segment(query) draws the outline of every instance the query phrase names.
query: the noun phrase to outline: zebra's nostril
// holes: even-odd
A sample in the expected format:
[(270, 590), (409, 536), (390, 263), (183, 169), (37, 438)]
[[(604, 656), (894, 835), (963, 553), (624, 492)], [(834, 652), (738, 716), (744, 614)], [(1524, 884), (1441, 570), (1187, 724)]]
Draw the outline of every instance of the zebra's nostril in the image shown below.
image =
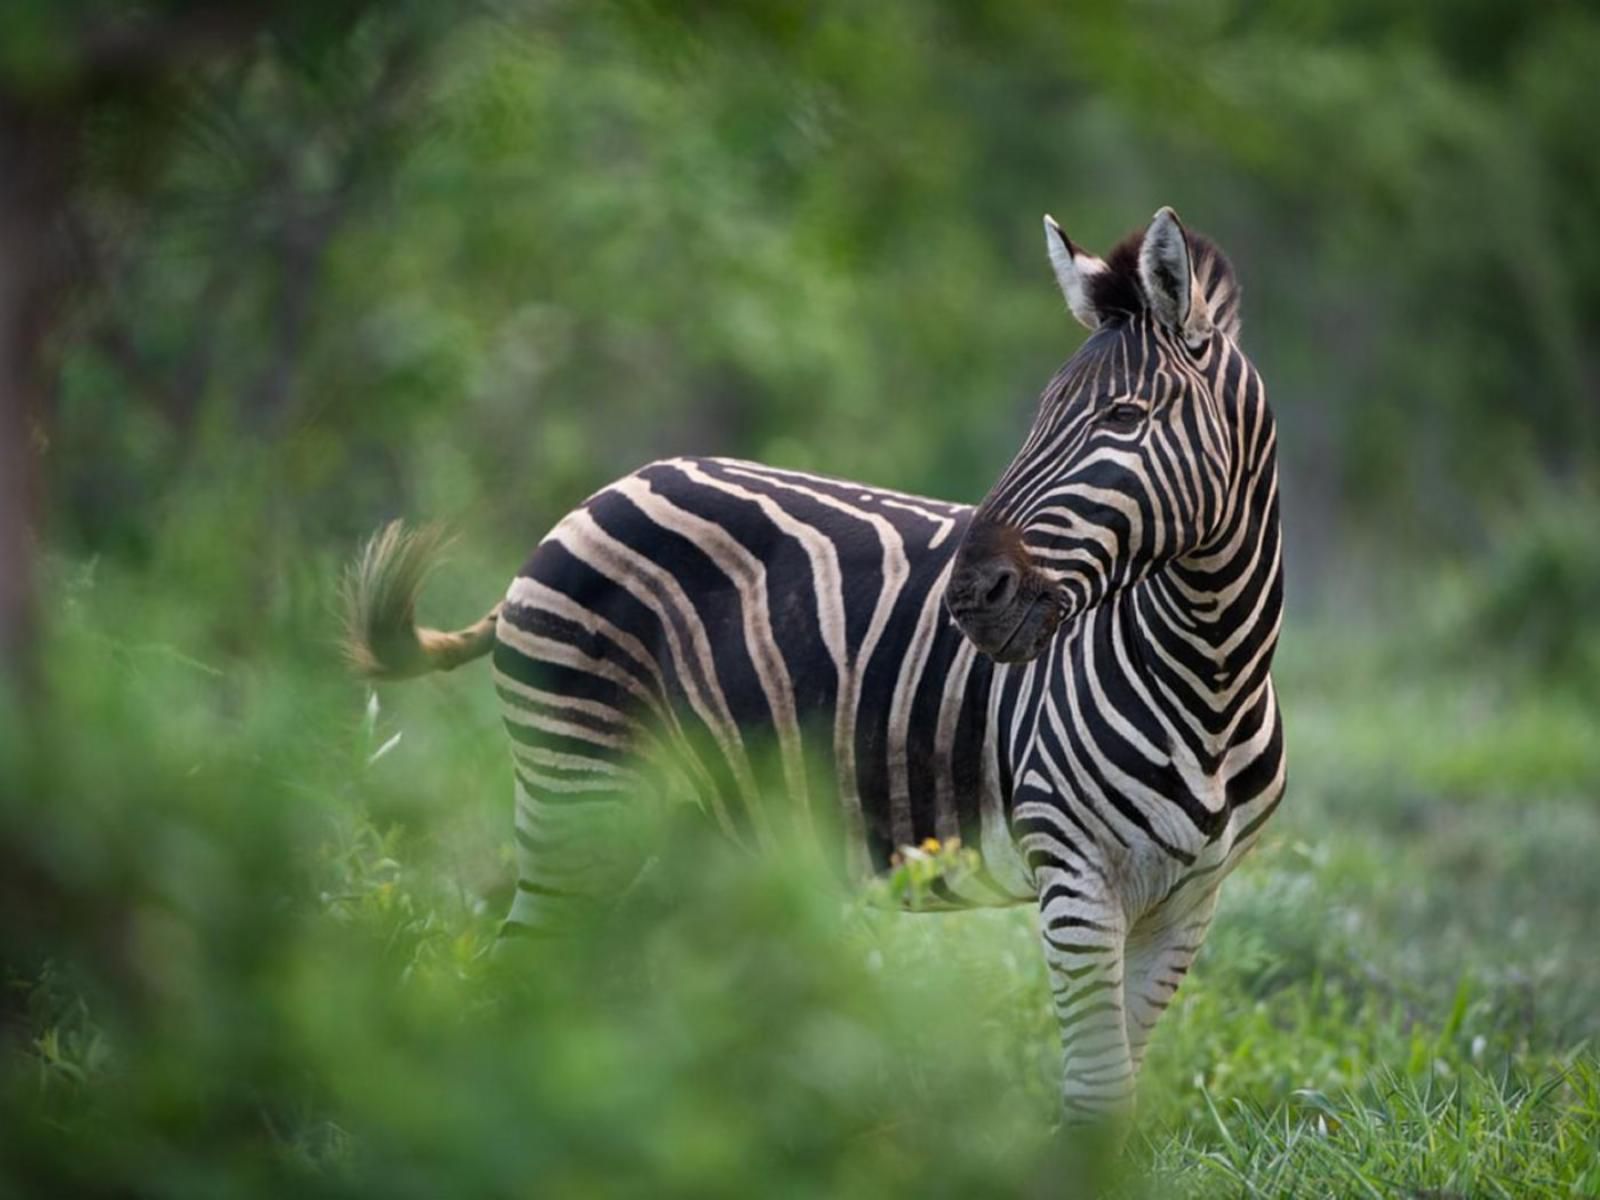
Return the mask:
[(1003, 565), (997, 568), (995, 576), (983, 597), (983, 607), (991, 611), (1004, 607), (1014, 598), (1018, 587), (1019, 574), (1015, 568), (1008, 565)]

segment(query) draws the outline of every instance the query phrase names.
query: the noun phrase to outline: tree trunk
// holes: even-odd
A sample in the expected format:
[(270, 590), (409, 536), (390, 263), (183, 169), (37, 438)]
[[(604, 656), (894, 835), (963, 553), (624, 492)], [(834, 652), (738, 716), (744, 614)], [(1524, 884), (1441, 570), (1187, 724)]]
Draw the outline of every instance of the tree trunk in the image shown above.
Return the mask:
[(71, 106), (34, 103), (14, 96), (0, 95), (0, 681), (26, 691), (35, 677), (37, 644), (35, 620), (34, 563), (42, 492), (40, 458), (44, 448), (44, 411), (47, 391), (46, 338), (66, 284), (60, 216), (65, 206), (78, 129)]

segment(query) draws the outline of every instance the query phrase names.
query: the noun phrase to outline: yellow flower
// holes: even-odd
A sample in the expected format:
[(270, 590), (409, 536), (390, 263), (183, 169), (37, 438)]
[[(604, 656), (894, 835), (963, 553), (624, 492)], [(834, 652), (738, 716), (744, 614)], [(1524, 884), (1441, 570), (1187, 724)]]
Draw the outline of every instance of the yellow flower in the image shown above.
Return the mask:
[(939, 854), (940, 849), (940, 843), (938, 839), (934, 837), (927, 837), (921, 844), (920, 848), (926, 853), (933, 855)]

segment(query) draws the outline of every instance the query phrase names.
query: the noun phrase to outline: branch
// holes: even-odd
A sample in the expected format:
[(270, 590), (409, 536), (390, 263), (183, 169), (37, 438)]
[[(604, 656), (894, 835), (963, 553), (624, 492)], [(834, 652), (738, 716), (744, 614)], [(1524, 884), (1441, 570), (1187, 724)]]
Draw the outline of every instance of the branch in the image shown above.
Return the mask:
[(84, 29), (77, 40), (80, 75), (91, 87), (113, 81), (145, 80), (243, 45), (265, 26), (273, 6), (257, 1), (190, 7), (157, 17), (115, 20)]

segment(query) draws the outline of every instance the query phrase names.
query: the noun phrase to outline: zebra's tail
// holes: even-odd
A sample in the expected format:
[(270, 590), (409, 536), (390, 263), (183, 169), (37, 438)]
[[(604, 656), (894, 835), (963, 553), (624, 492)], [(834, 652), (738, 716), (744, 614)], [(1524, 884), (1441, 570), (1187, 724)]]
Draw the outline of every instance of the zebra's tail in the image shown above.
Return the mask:
[(342, 589), (344, 617), (343, 646), (345, 658), (355, 672), (372, 680), (399, 680), (438, 670), (449, 670), (488, 653), (494, 642), (499, 604), (477, 622), (459, 631), (445, 632), (416, 625), (415, 604), (425, 580), (447, 540), (435, 526), (410, 531), (397, 519), (373, 534), (346, 572)]

